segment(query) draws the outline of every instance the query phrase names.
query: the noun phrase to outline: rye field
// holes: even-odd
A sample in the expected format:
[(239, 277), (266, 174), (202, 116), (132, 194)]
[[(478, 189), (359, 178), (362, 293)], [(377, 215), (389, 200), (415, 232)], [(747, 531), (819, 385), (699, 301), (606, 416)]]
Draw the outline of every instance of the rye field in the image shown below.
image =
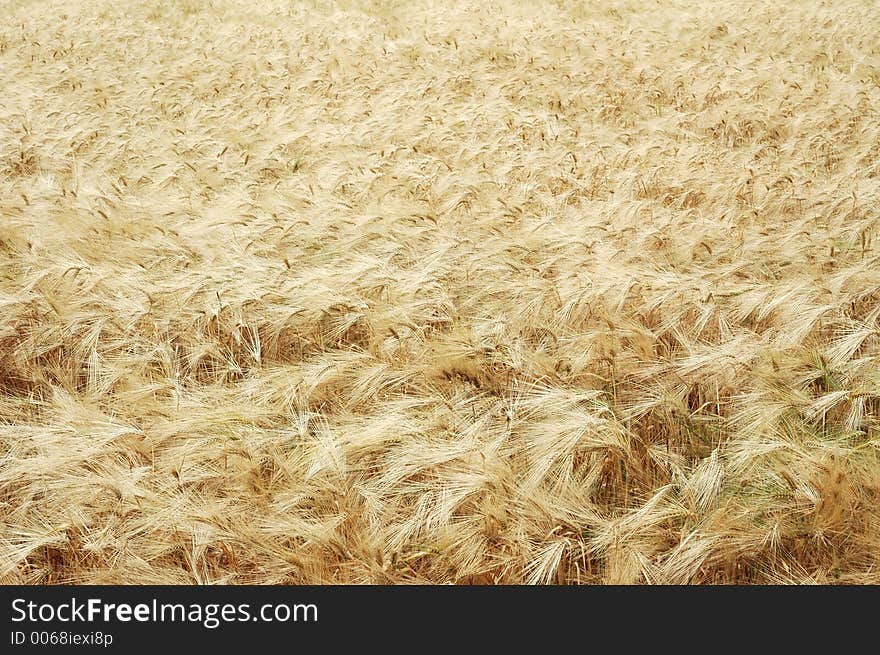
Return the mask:
[(0, 1), (0, 583), (637, 584), (880, 584), (880, 7), (866, 1), (504, 0), (488, 3), (447, 0)]

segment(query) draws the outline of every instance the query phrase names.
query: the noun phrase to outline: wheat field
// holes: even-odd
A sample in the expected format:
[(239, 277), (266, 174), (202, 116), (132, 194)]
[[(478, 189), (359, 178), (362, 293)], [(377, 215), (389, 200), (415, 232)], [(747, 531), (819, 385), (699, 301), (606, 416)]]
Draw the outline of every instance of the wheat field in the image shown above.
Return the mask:
[(619, 0), (459, 2), (444, 0), (76, 2), (0, 0), (0, 581), (7, 583), (539, 584), (880, 583), (880, 243), (880, 10), (875, 2)]

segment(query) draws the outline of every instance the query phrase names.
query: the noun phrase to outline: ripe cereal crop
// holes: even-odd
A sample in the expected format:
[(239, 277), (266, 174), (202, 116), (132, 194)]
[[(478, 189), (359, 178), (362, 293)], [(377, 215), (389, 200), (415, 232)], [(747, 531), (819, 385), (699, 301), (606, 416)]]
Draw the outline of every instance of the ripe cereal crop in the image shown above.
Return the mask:
[(880, 583), (880, 206), (880, 12), (872, 2), (622, 0), (457, 2), (453, 0), (0, 1), (0, 581), (5, 583), (518, 584)]

